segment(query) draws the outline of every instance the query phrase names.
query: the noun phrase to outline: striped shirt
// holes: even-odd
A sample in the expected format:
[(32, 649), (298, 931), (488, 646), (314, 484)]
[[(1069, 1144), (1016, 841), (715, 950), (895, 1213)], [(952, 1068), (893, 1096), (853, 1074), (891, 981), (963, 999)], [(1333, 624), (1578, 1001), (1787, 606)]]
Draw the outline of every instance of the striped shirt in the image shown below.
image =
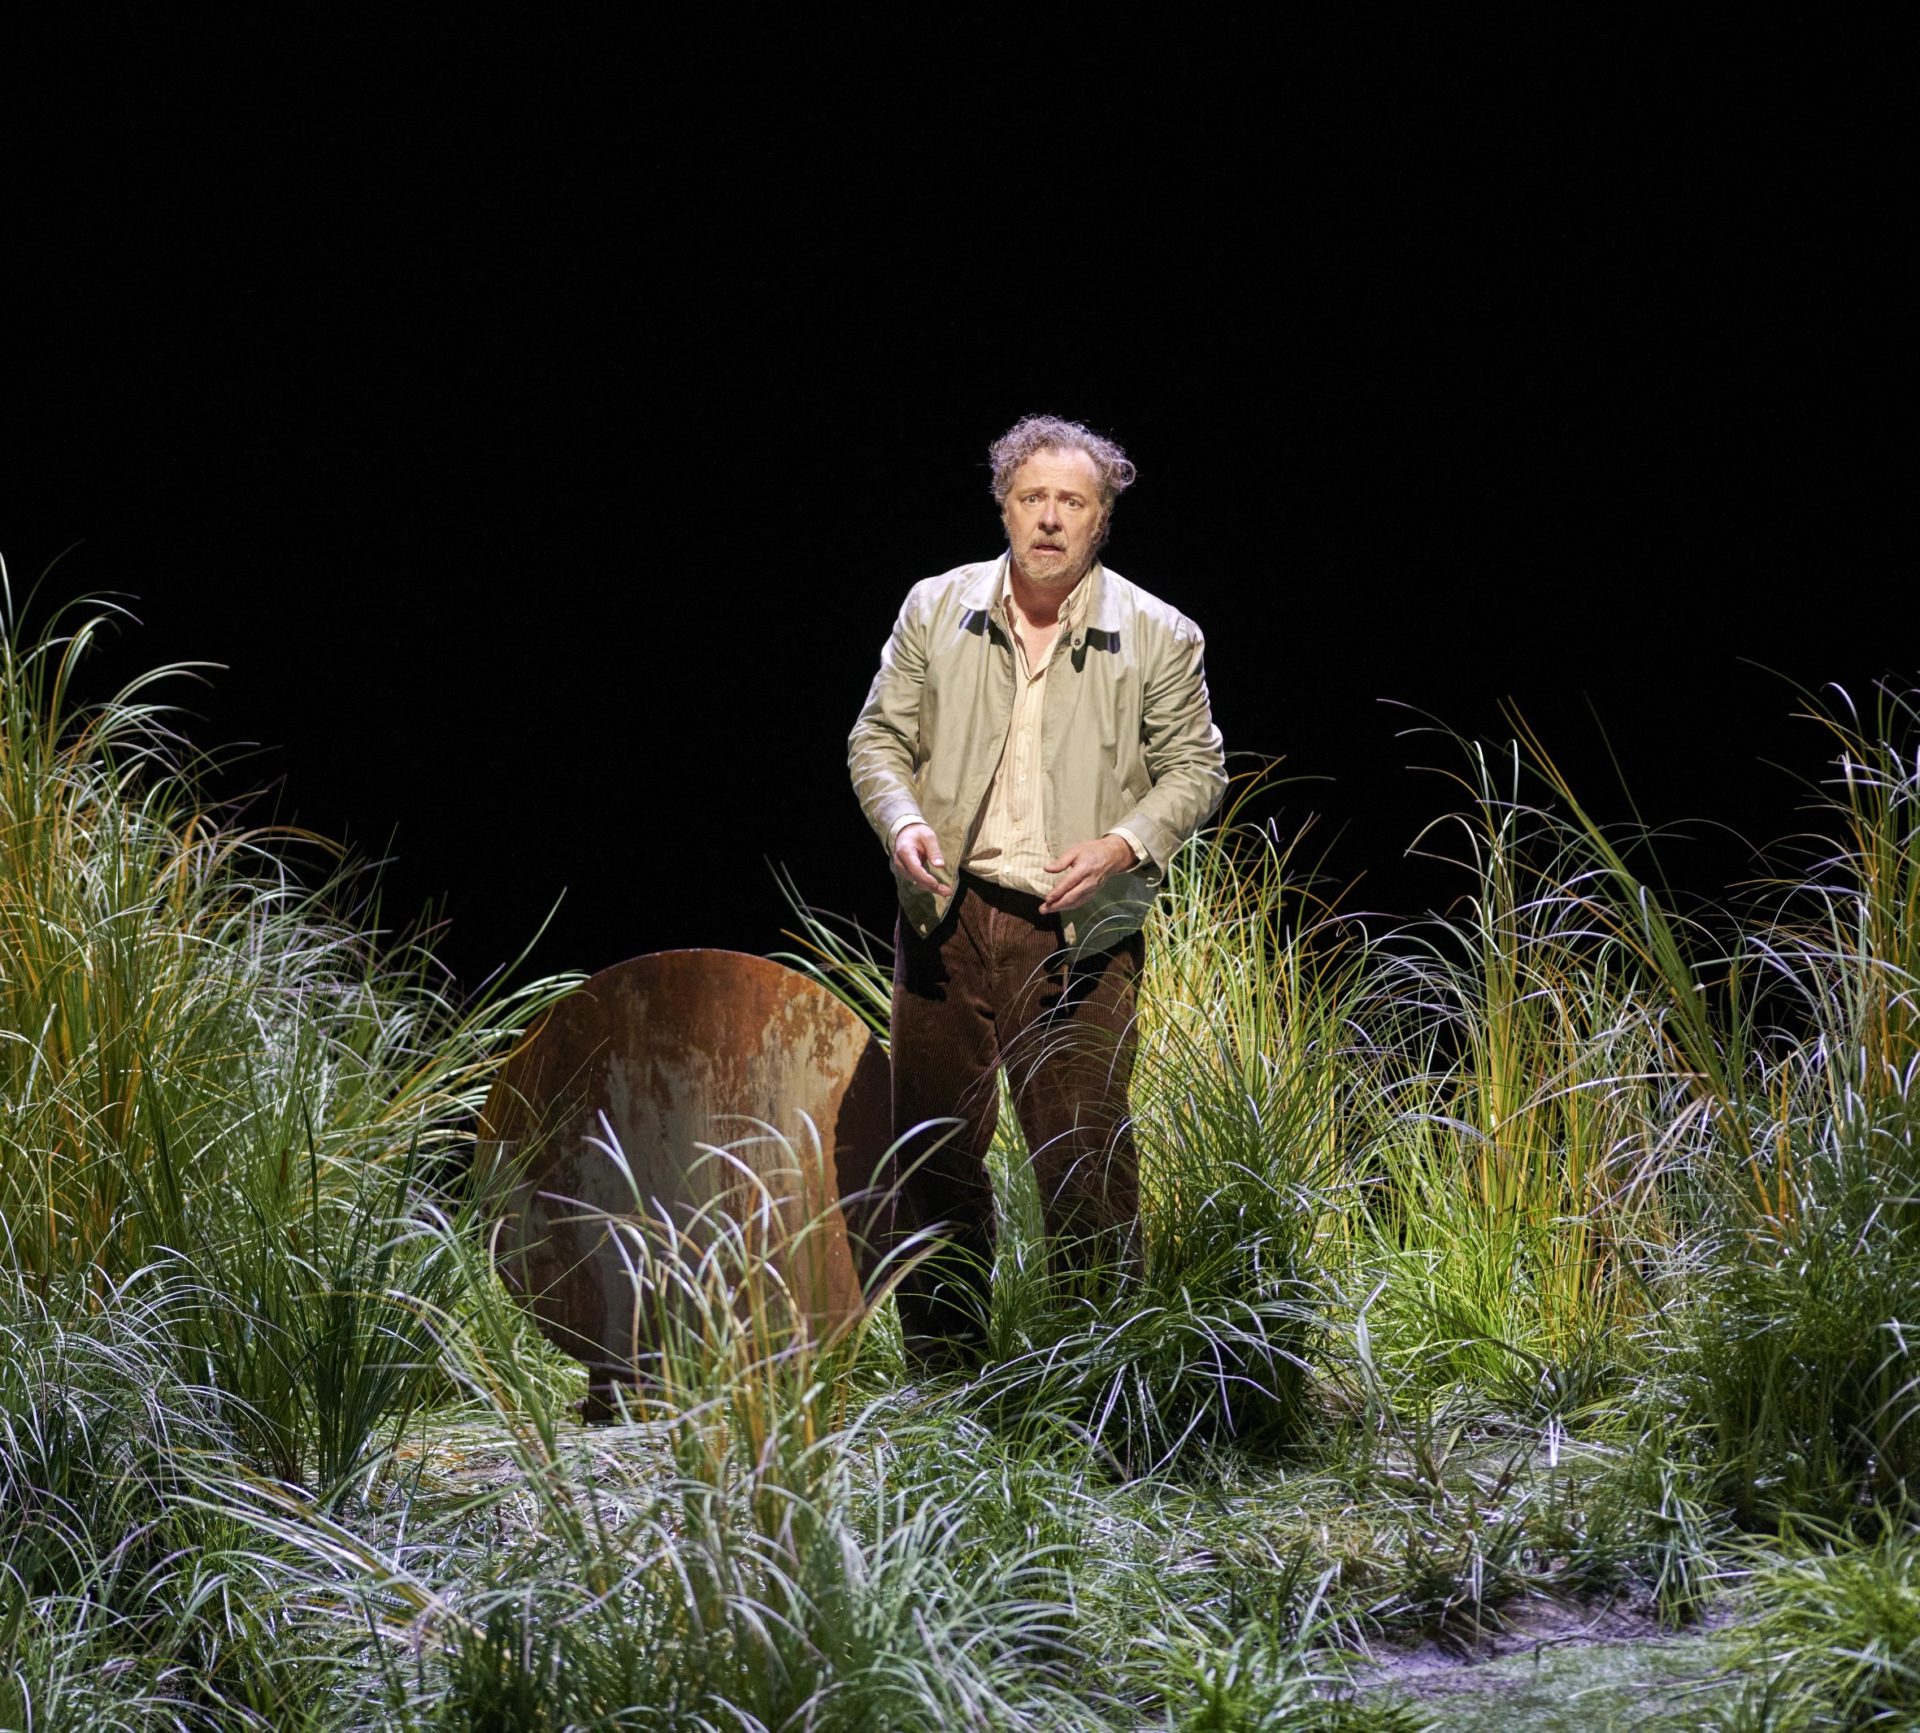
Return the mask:
[(1014, 703), (1001, 760), (986, 795), (964, 869), (978, 878), (1045, 898), (1056, 876), (1045, 872), (1044, 863), (1052, 857), (1046, 839), (1043, 801), (1042, 720), (1048, 670), (1070, 639), (1086, 604), (1089, 586), (1084, 576), (1060, 608), (1050, 640), (1035, 667), (1029, 664), (1026, 647), (1045, 631), (1028, 625), (1023, 638), (1008, 581), (1004, 576), (994, 612), (1015, 646)]

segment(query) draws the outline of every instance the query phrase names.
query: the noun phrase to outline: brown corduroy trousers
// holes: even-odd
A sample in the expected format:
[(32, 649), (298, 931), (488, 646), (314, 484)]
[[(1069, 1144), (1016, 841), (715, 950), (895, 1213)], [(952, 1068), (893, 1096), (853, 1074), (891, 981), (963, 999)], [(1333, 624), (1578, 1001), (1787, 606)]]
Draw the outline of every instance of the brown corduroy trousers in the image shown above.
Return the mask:
[(1138, 1217), (1137, 1163), (1128, 1108), (1136, 985), (1145, 950), (1138, 932), (1103, 952), (1069, 962), (1058, 916), (1041, 916), (1038, 898), (964, 875), (942, 924), (924, 939), (901, 919), (897, 928), (892, 1010), (894, 1156), (877, 1177), (870, 1250), (913, 1252), (916, 1234), (935, 1249), (904, 1276), (895, 1291), (910, 1351), (943, 1344), (977, 1344), (985, 1334), (995, 1206), (985, 1163), (998, 1115), (997, 1072), (1004, 1067), (1033, 1168), (1055, 1264), (1116, 1272), (1130, 1255)]

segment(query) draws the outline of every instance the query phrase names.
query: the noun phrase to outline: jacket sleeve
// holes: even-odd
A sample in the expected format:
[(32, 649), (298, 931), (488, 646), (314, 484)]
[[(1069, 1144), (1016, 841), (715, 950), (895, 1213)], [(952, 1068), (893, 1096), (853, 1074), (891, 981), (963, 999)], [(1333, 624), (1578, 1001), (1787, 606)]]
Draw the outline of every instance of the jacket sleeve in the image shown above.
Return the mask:
[(926, 671), (926, 620), (921, 586), (916, 585), (908, 596), (882, 653), (880, 666), (848, 740), (848, 765), (854, 791), (867, 821), (890, 850), (894, 834), (903, 821), (920, 813), (913, 780), (920, 764), (920, 710)]
[(1145, 847), (1151, 863), (1147, 876), (1157, 882), (1177, 848), (1204, 823), (1221, 801), (1227, 782), (1222, 738), (1212, 719), (1204, 669), (1204, 640), (1198, 629), (1184, 619), (1162, 639), (1158, 654), (1144, 674), (1142, 732), (1145, 762), (1153, 785), (1135, 808), (1117, 822)]

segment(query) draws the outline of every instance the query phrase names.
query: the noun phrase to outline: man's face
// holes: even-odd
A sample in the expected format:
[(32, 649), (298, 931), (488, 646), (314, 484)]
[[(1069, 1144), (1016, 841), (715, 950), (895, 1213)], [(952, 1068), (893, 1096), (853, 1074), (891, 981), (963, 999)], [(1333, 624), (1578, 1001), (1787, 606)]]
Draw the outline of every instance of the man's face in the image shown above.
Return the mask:
[(1096, 467), (1083, 451), (1048, 448), (1035, 453), (1017, 469), (1001, 510), (1011, 552), (1022, 574), (1034, 584), (1065, 593), (1084, 576), (1091, 564), (1105, 518)]

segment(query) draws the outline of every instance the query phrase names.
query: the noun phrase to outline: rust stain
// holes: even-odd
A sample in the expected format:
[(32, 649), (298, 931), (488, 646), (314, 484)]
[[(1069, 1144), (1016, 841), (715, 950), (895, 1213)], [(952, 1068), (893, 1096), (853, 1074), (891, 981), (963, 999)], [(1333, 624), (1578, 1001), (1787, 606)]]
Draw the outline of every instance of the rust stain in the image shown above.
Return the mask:
[[(480, 1116), (482, 1162), (525, 1162), (501, 1228), (502, 1269), (550, 1339), (601, 1378), (630, 1373), (636, 1326), (632, 1291), (607, 1220), (665, 1209), (680, 1216), (711, 1202), (720, 1173), (696, 1146), (729, 1145), (776, 1192), (784, 1236), (819, 1218), (823, 1223), (790, 1258), (777, 1246), (772, 1254), (816, 1329), (856, 1316), (861, 1296), (840, 1207), (839, 1175), (868, 1173), (889, 1136), (887, 1092), (865, 1082), (886, 1060), (860, 1018), (810, 978), (763, 958), (725, 951), (691, 950), (644, 955), (604, 971), (556, 1006), (505, 1067)], [(610, 1129), (627, 1171), (602, 1148)], [(788, 1143), (770, 1140), (747, 1120), (771, 1125)]]

